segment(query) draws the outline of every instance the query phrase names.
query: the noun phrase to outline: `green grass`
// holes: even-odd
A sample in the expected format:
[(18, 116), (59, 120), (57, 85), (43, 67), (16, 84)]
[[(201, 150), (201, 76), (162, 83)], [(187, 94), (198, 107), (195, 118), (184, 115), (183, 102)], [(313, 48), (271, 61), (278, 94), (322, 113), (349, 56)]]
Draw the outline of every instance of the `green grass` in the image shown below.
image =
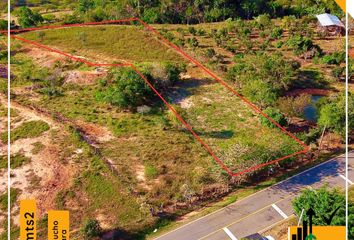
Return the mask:
[[(133, 62), (179, 62), (183, 61), (181, 56), (177, 54), (174, 50), (162, 44), (154, 37), (149, 33), (142, 30), (137, 26), (89, 26), (85, 27), (77, 27), (58, 29), (46, 30), (42, 32), (46, 33), (42, 39), (38, 35), (39, 31), (20, 34), (25, 38), (32, 40), (40, 41), (43, 44), (55, 47), (78, 55), (82, 55), (91, 59), (96, 57), (100, 62), (104, 62), (105, 57), (104, 56), (112, 58), (116, 61), (123, 60), (127, 60)], [(109, 63), (113, 62), (105, 62)]]
[[(29, 163), (31, 160), (31, 159), (23, 155), (18, 153), (11, 156), (11, 169), (19, 168), (25, 164)], [(0, 169), (6, 169), (7, 167), (7, 157), (5, 156), (0, 156)]]
[[(17, 140), (27, 138), (32, 138), (40, 136), (43, 133), (49, 130), (49, 126), (46, 122), (39, 120), (37, 121), (31, 121), (25, 122), (19, 126), (11, 130), (11, 142), (15, 142)], [(1, 134), (1, 140), (3, 143), (7, 142), (8, 134), (9, 133), (5, 132)]]
[[(14, 205), (20, 192), (20, 189), (15, 188), (11, 188), (10, 191), (10, 207), (12, 208)], [(8, 196), (7, 192), (1, 195), (0, 196), (0, 209), (4, 211), (7, 210), (8, 206)]]

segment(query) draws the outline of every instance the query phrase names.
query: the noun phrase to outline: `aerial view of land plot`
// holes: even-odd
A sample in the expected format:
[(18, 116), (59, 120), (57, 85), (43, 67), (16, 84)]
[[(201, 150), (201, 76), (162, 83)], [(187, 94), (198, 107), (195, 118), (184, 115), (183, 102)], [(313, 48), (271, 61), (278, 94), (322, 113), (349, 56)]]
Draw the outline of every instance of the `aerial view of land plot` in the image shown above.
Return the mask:
[[(264, 229), (278, 222), (278, 217), (269, 217), (264, 226), (247, 226), (244, 232), (233, 231), (231, 226), (235, 219), (219, 221), (208, 230), (196, 232), (184, 230), (184, 225), (225, 207), (234, 206), (286, 179), (333, 160), (345, 150), (345, 38), (344, 25), (340, 20), (344, 15), (334, 1), (320, 4), (315, 1), (304, 4), (281, 1), (259, 1), (259, 6), (247, 1), (204, 1), (200, 3), (163, 1), (48, 1), (44, 4), (29, 0), (13, 2), (11, 6), (11, 134), (11, 229), (7, 230), (6, 214), (0, 214), (0, 239), (6, 239), (9, 230), (13, 239), (19, 239), (19, 202), (24, 199), (35, 199), (37, 203), (37, 239), (47, 239), (48, 210), (70, 210), (70, 234), (73, 239), (228, 239), (229, 231), (239, 239), (248, 235), (265, 233)], [(1, 96), (0, 158), (6, 161), (7, 139), (7, 51), (6, 35), (1, 35), (0, 50)], [(7, 210), (7, 164), (0, 162), (0, 210)], [(289, 202), (281, 216), (289, 217), (289, 225), (299, 215), (301, 198), (294, 194), (294, 202)], [(335, 221), (335, 225), (343, 225), (343, 205)], [(339, 21), (329, 27), (322, 22), (324, 18), (335, 19)], [(273, 236), (275, 229), (287, 228), (284, 223), (266, 231)], [(336, 189), (321, 189), (332, 196), (338, 193)], [(7, 29), (7, 20), (0, 20), (1, 30)], [(183, 232), (173, 235), (176, 228), (181, 226)], [(324, 179), (316, 178), (314, 182), (326, 184)], [(223, 232), (222, 223), (232, 229)], [(268, 196), (279, 197), (277, 192)], [(248, 214), (248, 208), (244, 207), (244, 214)], [(246, 206), (256, 206), (253, 201)], [(288, 236), (286, 232), (278, 239)]]

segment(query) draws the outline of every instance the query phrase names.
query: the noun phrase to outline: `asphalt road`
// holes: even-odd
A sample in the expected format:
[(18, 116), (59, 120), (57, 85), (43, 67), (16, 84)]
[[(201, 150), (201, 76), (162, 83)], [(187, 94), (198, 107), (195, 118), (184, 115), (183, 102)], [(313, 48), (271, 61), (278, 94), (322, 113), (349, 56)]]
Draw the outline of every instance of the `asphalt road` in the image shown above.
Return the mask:
[[(236, 202), (222, 209), (194, 221), (156, 238), (156, 240), (198, 240), (202, 239), (215, 240), (237, 240), (255, 233), (260, 232), (269, 227), (289, 217), (294, 214), (291, 204), (291, 201), (305, 188), (317, 188), (325, 184), (331, 187), (337, 186), (345, 189), (345, 156), (341, 155), (328, 161), (307, 170), (288, 179)], [(349, 153), (349, 163), (348, 184), (351, 185), (354, 181), (354, 152)]]

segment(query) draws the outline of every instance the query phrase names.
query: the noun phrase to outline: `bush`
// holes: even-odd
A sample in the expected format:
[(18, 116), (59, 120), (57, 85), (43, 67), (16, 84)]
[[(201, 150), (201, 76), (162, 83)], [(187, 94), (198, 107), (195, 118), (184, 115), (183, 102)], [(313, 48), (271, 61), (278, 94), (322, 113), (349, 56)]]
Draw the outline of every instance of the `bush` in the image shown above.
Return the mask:
[(44, 20), (42, 16), (37, 12), (33, 12), (30, 8), (25, 7), (21, 7), (17, 10), (16, 14), (18, 17), (18, 21), (21, 26), (21, 27), (25, 28), (37, 26), (38, 24), (43, 22)]
[[(273, 120), (279, 124), (281, 126), (285, 126), (287, 125), (287, 121), (285, 117), (281, 114), (279, 110), (274, 108), (268, 108), (263, 111), (263, 112)], [(272, 128), (278, 127), (276, 125), (265, 117), (263, 116), (261, 116), (260, 121), (263, 126), (266, 126)]]
[[(102, 100), (113, 105), (123, 108), (132, 108), (137, 106), (142, 105), (147, 102), (147, 100), (153, 96), (153, 92), (152, 90), (141, 77), (140, 75), (136, 73), (133, 69), (129, 68), (121, 68), (117, 69), (113, 69), (110, 73), (109, 79), (105, 82), (111, 84), (104, 89), (97, 91), (96, 94), (96, 100)], [(145, 76), (150, 75), (145, 72), (144, 74)]]
[(198, 40), (194, 37), (193, 38), (189, 38), (187, 41), (187, 42), (191, 48), (192, 47), (195, 48), (199, 46), (199, 44)]
[[(307, 58), (311, 58), (317, 55), (321, 55), (322, 51), (319, 46), (315, 45), (312, 41), (311, 39), (302, 36), (297, 34), (288, 38), (286, 45), (292, 49), (296, 55), (303, 55), (307, 60)], [(314, 52), (310, 55), (304, 54), (309, 52), (311, 51)]]
[(206, 57), (211, 58), (215, 56), (216, 54), (215, 50), (212, 48), (208, 48), (207, 50), (206, 48), (205, 55)]
[(343, 51), (339, 51), (341, 52), (335, 52), (331, 54), (327, 55), (326, 55), (321, 59), (321, 63), (326, 64), (336, 65), (340, 65), (341, 63), (345, 63), (346, 59), (346, 53)]
[[(242, 58), (237, 59), (235, 63), (229, 70), (227, 74), (228, 79), (235, 82), (236, 85), (246, 97), (253, 100), (262, 106), (266, 106), (274, 101), (292, 85), (296, 78), (299, 66), (296, 62), (286, 60), (282, 54), (268, 54), (260, 53), (256, 55), (246, 55)], [(264, 99), (262, 99), (262, 95), (264, 95)]]
[(280, 48), (284, 45), (284, 42), (282, 41), (277, 41), (274, 46), (279, 49)]
[(269, 27), (272, 23), (269, 15), (267, 14), (261, 14), (263, 15), (259, 15), (256, 19), (255, 17), (256, 22), (256, 26), (261, 30), (263, 30)]
[(283, 33), (283, 29), (279, 27), (275, 27), (275, 29), (274, 27), (271, 33), (271, 37), (275, 39), (280, 39), (282, 37)]
[[(100, 81), (101, 86), (96, 92), (96, 100), (105, 102), (121, 108), (131, 109), (141, 105), (150, 103), (155, 95), (154, 91), (151, 88), (139, 74), (130, 68), (112, 68), (107, 78)], [(185, 65), (176, 65), (168, 63), (161, 63), (163, 64), (142, 65), (140, 72), (144, 75), (157, 91), (164, 90), (176, 83), (180, 79), (179, 76), (182, 71), (185, 71)]]
[[(301, 195), (295, 198), (292, 203), (294, 210), (299, 217), (303, 209), (305, 210), (305, 213), (311, 208), (314, 210), (315, 214), (313, 217), (313, 224), (315, 225), (328, 226), (326, 225), (337, 226), (341, 226), (345, 225), (345, 204), (346, 206), (345, 198), (338, 189), (329, 189), (325, 186), (315, 190), (311, 189), (306, 189), (302, 191)], [(333, 220), (329, 223), (325, 220), (331, 218), (331, 214), (338, 208), (337, 213), (333, 216)], [(303, 220), (309, 221), (308, 216), (304, 213)]]
[(8, 21), (4, 20), (5, 19), (0, 19), (0, 30), (7, 30), (8, 25)]
[(197, 32), (197, 33), (199, 36), (203, 36), (207, 33), (206, 32), (203, 28), (200, 28)]
[(188, 29), (188, 32), (194, 36), (196, 35), (197, 31), (194, 27), (190, 26)]
[(100, 236), (102, 232), (102, 230), (100, 226), (98, 221), (96, 220), (90, 219), (88, 220), (87, 220), (82, 229), (83, 230), (81, 230), (84, 236), (84, 238), (88, 240), (96, 237)]

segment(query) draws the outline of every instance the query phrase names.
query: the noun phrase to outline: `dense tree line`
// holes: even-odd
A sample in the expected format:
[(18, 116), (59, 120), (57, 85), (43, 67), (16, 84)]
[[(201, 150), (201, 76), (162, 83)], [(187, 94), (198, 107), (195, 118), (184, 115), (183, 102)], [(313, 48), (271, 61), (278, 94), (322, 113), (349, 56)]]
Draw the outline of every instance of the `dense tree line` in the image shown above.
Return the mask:
[(222, 21), (231, 18), (251, 19), (262, 14), (268, 14), (272, 17), (279, 17), (287, 15), (294, 15), (298, 17), (326, 12), (331, 12), (341, 16), (342, 12), (333, 0), (310, 0), (306, 1), (296, 0), (194, 0), (196, 1), (188, 0), (120, 0), (81, 0), (77, 1), (65, 0), (12, 0), (12, 7), (27, 6), (52, 6), (53, 8), (67, 6), (74, 10), (74, 15), (68, 16), (67, 21), (98, 21), (110, 19), (116, 19), (128, 17), (138, 17), (149, 23), (196, 23)]

